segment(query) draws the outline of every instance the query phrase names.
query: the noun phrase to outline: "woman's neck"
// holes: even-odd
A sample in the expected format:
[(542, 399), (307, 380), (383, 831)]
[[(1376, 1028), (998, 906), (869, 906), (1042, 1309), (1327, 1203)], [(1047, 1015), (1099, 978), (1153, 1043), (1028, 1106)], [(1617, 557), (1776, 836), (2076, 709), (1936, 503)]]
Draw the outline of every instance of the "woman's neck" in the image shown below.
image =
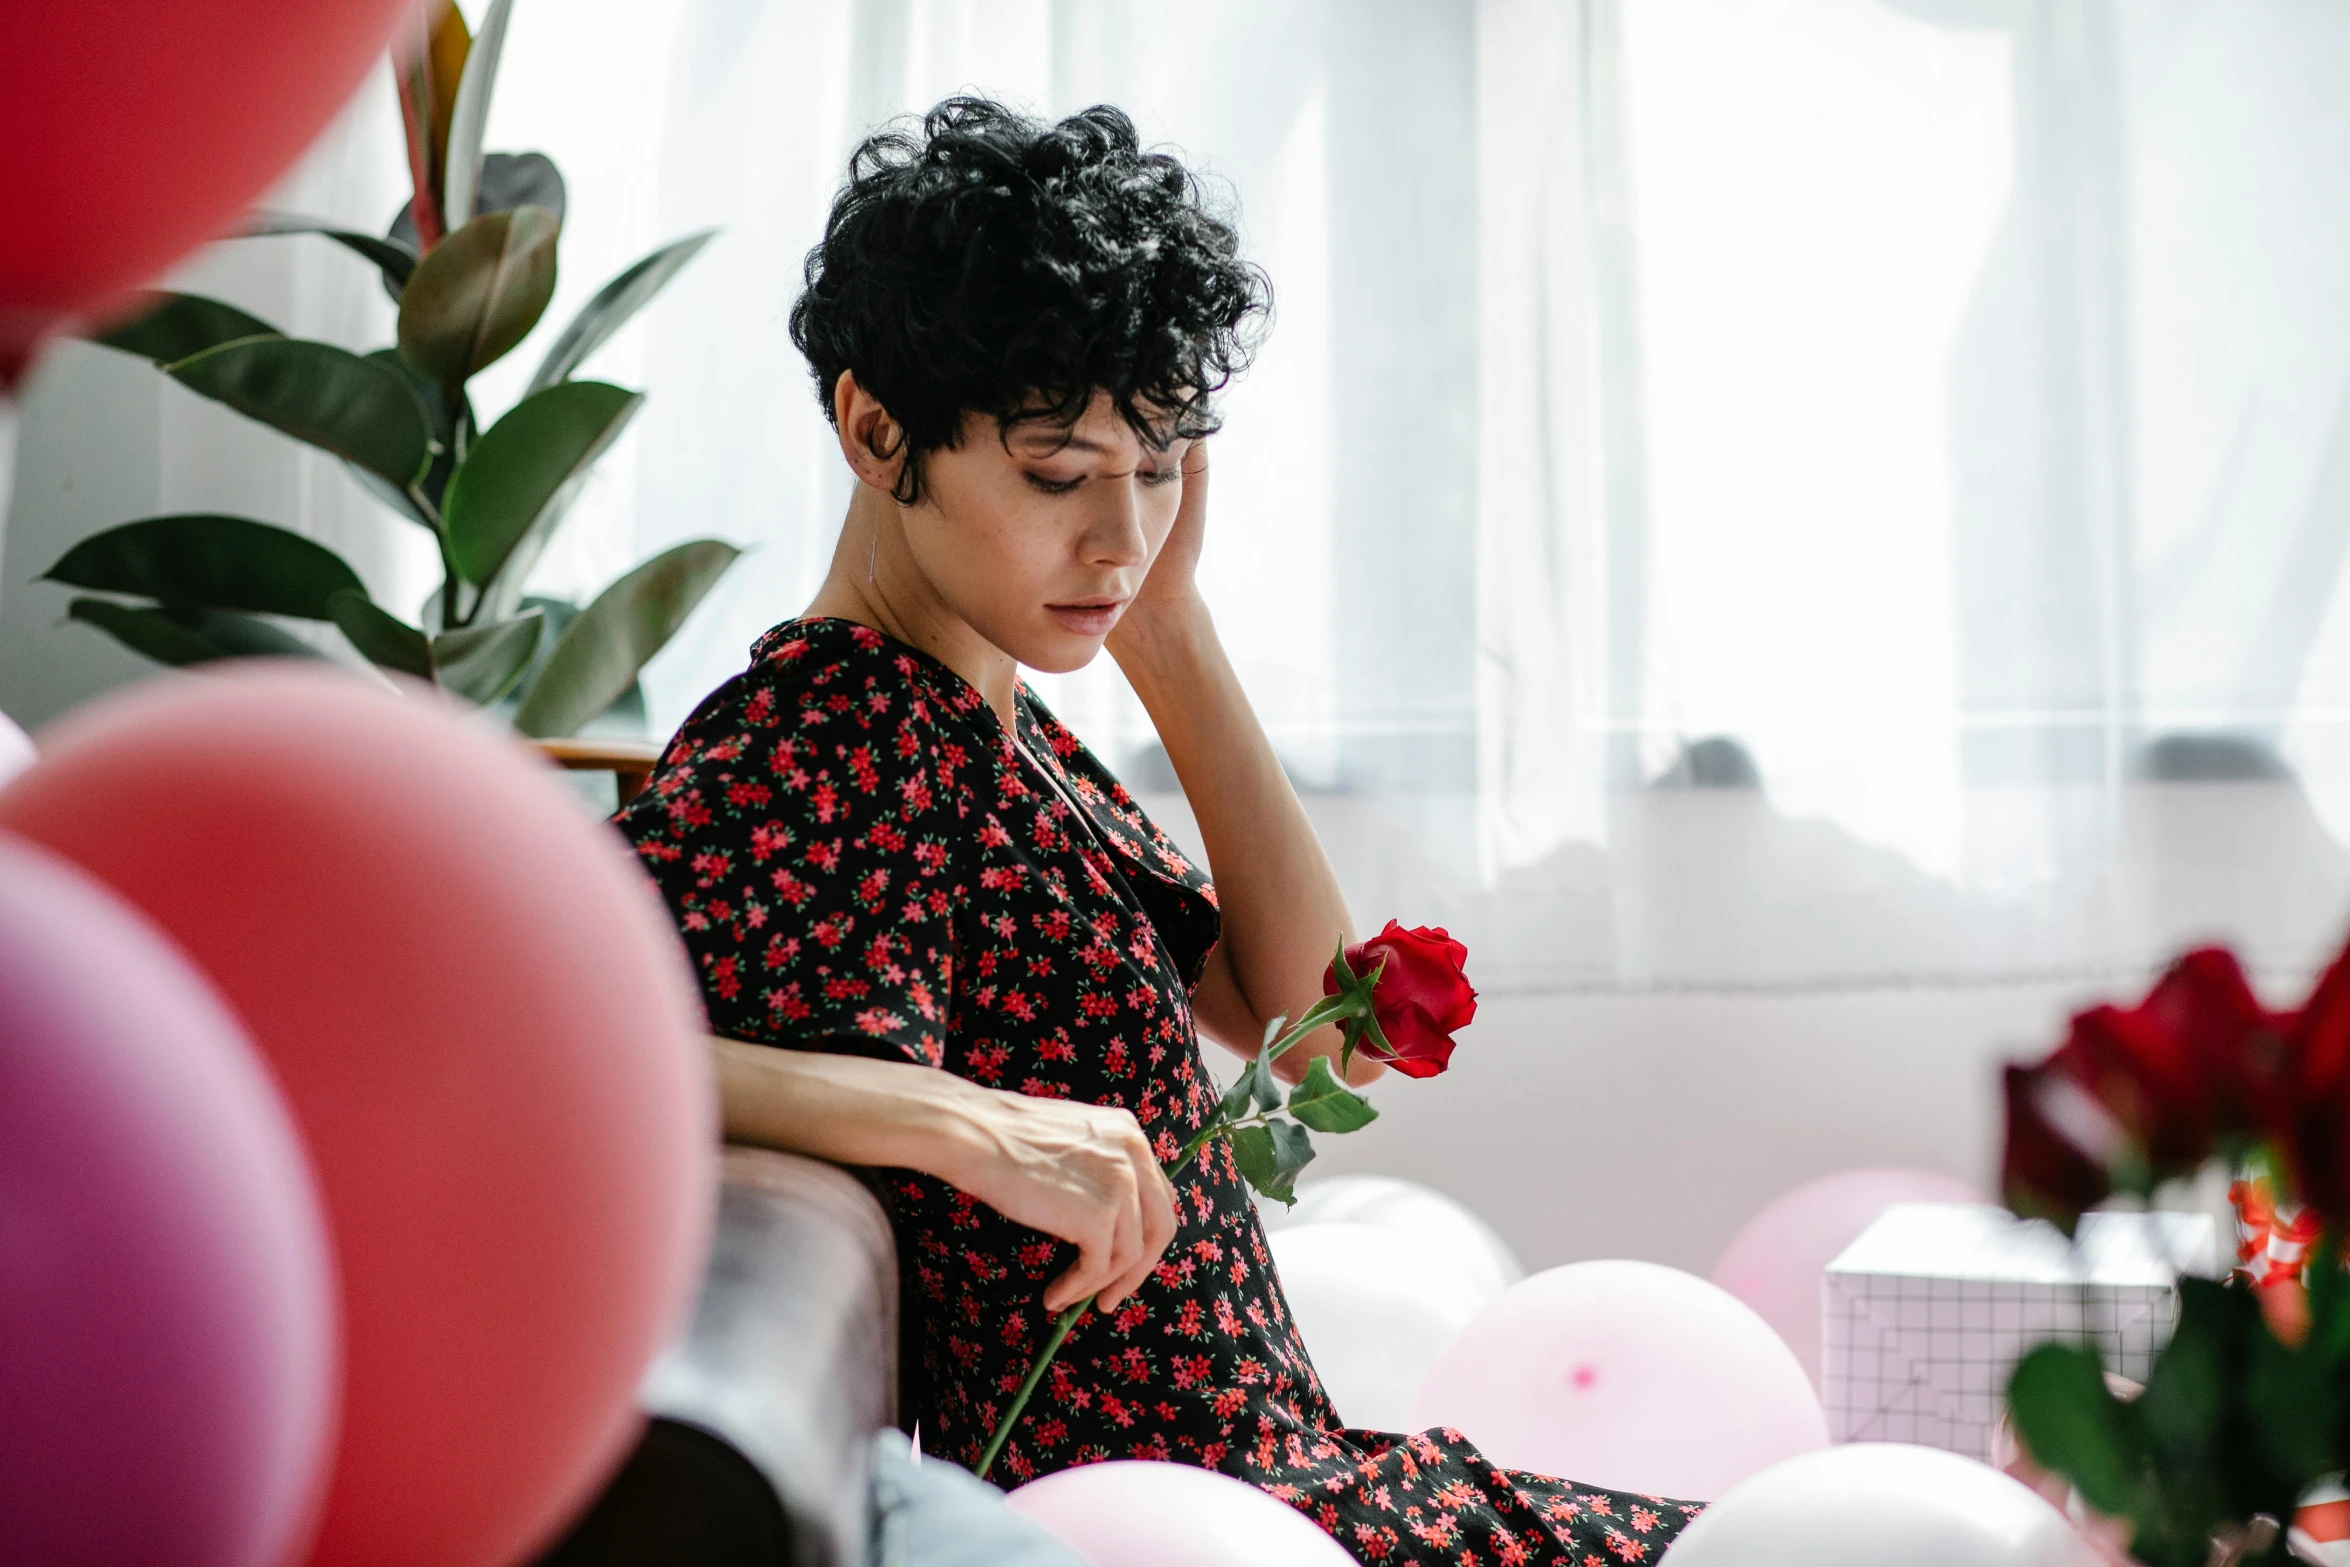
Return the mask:
[(1014, 729), (1017, 662), (981, 635), (945, 603), (907, 550), (898, 505), (888, 493), (859, 482), (855, 490), (825, 580), (805, 611), (806, 616), (844, 619), (863, 624), (923, 651), (968, 681), (996, 713), (1008, 732)]

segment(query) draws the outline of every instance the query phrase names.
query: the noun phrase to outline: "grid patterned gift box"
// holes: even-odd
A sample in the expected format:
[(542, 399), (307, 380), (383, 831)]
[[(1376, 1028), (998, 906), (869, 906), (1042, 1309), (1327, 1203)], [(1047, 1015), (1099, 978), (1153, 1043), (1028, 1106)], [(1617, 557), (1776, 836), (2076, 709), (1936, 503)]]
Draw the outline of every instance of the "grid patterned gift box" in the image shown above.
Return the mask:
[(2022, 1352), (2051, 1337), (2095, 1344), (2110, 1372), (2142, 1381), (2176, 1320), (2176, 1275), (2214, 1271), (2214, 1226), (2205, 1213), (2088, 1214), (2071, 1244), (2048, 1223), (2019, 1220), (2000, 1207), (1965, 1204), (1901, 1204), (1890, 1208), (1827, 1266), (1822, 1278), (1822, 1393), (1833, 1441), (1909, 1441), (1988, 1460), (2008, 1376)]

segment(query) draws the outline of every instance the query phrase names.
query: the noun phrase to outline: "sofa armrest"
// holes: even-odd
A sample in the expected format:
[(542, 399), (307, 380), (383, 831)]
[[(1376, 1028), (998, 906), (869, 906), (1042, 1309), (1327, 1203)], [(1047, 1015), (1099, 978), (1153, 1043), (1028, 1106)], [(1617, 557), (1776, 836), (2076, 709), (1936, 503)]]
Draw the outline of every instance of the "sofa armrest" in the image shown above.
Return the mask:
[(690, 1328), (652, 1367), (639, 1397), (652, 1420), (645, 1438), (598, 1502), (540, 1567), (731, 1567), (735, 1563), (789, 1563), (793, 1567), (862, 1567), (866, 1557), (872, 1436), (895, 1417), (898, 1308), (894, 1243), (887, 1216), (855, 1176), (823, 1162), (770, 1151), (729, 1147), (725, 1153), (717, 1225), (709, 1265)]

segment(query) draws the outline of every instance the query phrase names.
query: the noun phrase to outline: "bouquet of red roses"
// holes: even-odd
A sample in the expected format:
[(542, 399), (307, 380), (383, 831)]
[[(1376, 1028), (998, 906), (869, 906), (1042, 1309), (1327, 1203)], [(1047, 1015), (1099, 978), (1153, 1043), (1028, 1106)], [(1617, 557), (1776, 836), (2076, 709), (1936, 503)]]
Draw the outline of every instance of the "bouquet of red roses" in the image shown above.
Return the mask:
[(2310, 1482), (2350, 1466), (2350, 1287), (2340, 1256), (2350, 1219), (2350, 952), (2335, 962), (2299, 1010), (2273, 1013), (2260, 1003), (2230, 952), (2204, 948), (2180, 958), (2136, 1007), (2097, 1006), (2075, 1017), (2065, 1043), (2041, 1063), (2007, 1068), (2003, 1188), (2009, 1207), (2071, 1229), (2083, 1211), (2117, 1194), (2149, 1195), (2162, 1182), (2198, 1175), (2213, 1159), (2250, 1167), (2284, 1212), (2297, 1203), (2296, 1236), (2310, 1236), (2305, 1287), (2292, 1268), (2248, 1275), (2253, 1288), (2181, 1278), (2179, 1323), (2138, 1396), (2124, 1400), (2111, 1393), (2093, 1348), (2044, 1343), (2020, 1360), (2008, 1388), (2017, 1433), (2036, 1461), (2069, 1479), (2086, 1504), (2131, 1526), (2131, 1554), (2154, 1567), (2198, 1567), (2270, 1552)]
[[(1428, 1078), (1446, 1070), (1455, 1042), (1451, 1035), (1474, 1020), (1477, 995), (1462, 973), (1467, 950), (1440, 928), (1404, 928), (1391, 919), (1379, 934), (1338, 951), (1324, 977), (1325, 995), (1292, 1022), (1276, 1016), (1266, 1028), (1258, 1056), (1245, 1067), (1202, 1125), (1164, 1169), (1172, 1181), (1218, 1136), (1228, 1136), (1235, 1168), (1257, 1193), (1293, 1203), (1295, 1177), (1315, 1157), (1310, 1132), (1343, 1133), (1358, 1130), (1376, 1118), (1375, 1108), (1340, 1080), (1357, 1049), (1408, 1077)], [(985, 1479), (1062, 1344), (1092, 1302), (1088, 1299), (1063, 1312), (981, 1455), (975, 1473)], [(1298, 1042), (1331, 1023), (1341, 1028), (1340, 1073), (1333, 1074), (1327, 1057), (1313, 1058), (1305, 1078), (1284, 1095), (1273, 1064)]]

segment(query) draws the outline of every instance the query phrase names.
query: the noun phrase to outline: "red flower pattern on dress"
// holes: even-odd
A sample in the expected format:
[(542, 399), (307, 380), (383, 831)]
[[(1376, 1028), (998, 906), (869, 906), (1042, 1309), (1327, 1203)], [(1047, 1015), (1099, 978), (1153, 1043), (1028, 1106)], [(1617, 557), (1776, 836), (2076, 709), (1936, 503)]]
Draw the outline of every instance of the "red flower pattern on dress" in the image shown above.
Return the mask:
[[(1155, 1134), (1192, 1135), (1215, 1103), (1187, 1000), (1220, 931), (1214, 888), (1077, 740), (1023, 688), (1014, 740), (971, 686), (920, 652), (844, 620), (779, 625), (754, 645), (751, 667), (709, 697), (673, 738), (650, 786), (616, 819), (667, 901), (700, 974), (712, 1029), (733, 1038), (925, 1064), (995, 1087), (1129, 1108)], [(1178, 1181), (1180, 1232), (1153, 1277), (1116, 1313), (1082, 1318), (1001, 1461), (1015, 1483), (1085, 1462), (1140, 1457), (1196, 1464), (1252, 1482), (1300, 1509), (1364, 1563), (1408, 1563), (1422, 1540), (1469, 1567), (1618, 1567), (1598, 1552), (1659, 1552), (1698, 1508), (1496, 1468), (1456, 1431), (1395, 1435), (1341, 1427), (1298, 1338), (1248, 1193), (1227, 1148), (1214, 1143)], [(892, 1170), (883, 1181), (896, 1224), (925, 1451), (972, 1464), (1050, 1327), (1041, 1292), (1075, 1254), (929, 1176)], [(1650, 1518), (1637, 1542), (1601, 1519)]]

